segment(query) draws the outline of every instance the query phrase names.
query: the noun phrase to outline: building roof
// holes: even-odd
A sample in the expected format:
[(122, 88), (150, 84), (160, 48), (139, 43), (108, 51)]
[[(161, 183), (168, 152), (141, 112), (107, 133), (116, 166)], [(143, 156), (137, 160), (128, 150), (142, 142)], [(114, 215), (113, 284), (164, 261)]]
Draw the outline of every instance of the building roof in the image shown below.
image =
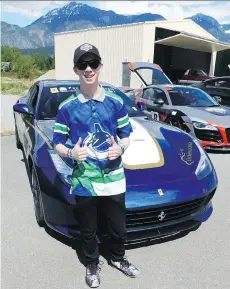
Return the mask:
[(202, 37), (192, 34), (185, 32), (181, 32), (176, 35), (155, 41), (156, 44), (162, 44), (168, 46), (172, 46), (179, 47), (187, 49), (192, 49), (204, 52), (209, 52), (220, 51), (228, 49), (230, 49), (230, 44)]
[(171, 21), (167, 20), (153, 21), (137, 22), (135, 23), (123, 24), (107, 26), (93, 27), (83, 29), (58, 32), (54, 33), (54, 35), (68, 34), (71, 33), (80, 33), (86, 31), (98, 30), (102, 30), (114, 28), (123, 27), (135, 26), (146, 25), (155, 25), (155, 26), (159, 25), (163, 23), (169, 23), (167, 24), (173, 23), (177, 23), (181, 22), (182, 23), (189, 22), (193, 24), (194, 24), (207, 33), (211, 35), (211, 34), (196, 23), (193, 20), (189, 19), (182, 19), (184, 20), (174, 21), (176, 20)]

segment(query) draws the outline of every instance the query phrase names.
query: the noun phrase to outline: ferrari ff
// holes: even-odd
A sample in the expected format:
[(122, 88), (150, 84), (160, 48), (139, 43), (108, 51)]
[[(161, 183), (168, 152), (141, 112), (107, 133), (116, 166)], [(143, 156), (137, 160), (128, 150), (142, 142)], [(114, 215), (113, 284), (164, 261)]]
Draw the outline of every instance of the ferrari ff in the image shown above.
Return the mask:
[[(124, 94), (115, 87), (102, 83), (106, 91), (110, 91), (123, 99), (127, 109), (133, 129), (130, 146), (122, 157), (127, 181), (126, 206), (127, 210), (127, 226), (128, 234), (127, 243), (170, 236), (183, 231), (191, 231), (209, 218), (213, 210), (212, 199), (215, 193), (218, 183), (216, 172), (207, 154), (196, 139), (178, 129), (168, 125), (148, 119), (144, 113)], [(73, 168), (73, 163), (70, 159), (59, 156), (55, 151), (53, 145), (53, 129), (59, 104), (77, 91), (80, 85), (77, 81), (41, 80), (34, 83), (26, 96), (21, 97), (13, 107), (15, 123), (16, 146), (24, 150), (24, 157), (29, 169), (36, 219), (40, 226), (47, 226), (54, 230), (71, 238), (80, 238), (79, 225), (75, 216), (76, 202), (74, 197), (70, 190)], [(98, 233), (98, 242), (102, 241), (107, 224), (103, 223)], [(68, 140), (66, 146), (74, 147)]]

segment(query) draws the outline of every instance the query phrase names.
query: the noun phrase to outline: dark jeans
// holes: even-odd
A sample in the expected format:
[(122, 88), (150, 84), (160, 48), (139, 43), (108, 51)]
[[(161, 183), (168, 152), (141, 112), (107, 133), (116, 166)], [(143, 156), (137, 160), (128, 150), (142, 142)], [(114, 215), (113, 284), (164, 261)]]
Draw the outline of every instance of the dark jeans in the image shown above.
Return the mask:
[(88, 264), (99, 260), (99, 255), (98, 244), (96, 238), (99, 212), (100, 214), (102, 212), (107, 224), (107, 227), (110, 238), (109, 240), (110, 248), (110, 254), (109, 258), (115, 261), (121, 260), (124, 256), (125, 252), (125, 248), (124, 244), (126, 240), (126, 227), (125, 220), (126, 216), (125, 199), (125, 193), (117, 195), (109, 196), (97, 196), (92, 197), (76, 196), (76, 203), (77, 201), (76, 212), (77, 218), (80, 225), (80, 229), (83, 240), (83, 250), (86, 262)]

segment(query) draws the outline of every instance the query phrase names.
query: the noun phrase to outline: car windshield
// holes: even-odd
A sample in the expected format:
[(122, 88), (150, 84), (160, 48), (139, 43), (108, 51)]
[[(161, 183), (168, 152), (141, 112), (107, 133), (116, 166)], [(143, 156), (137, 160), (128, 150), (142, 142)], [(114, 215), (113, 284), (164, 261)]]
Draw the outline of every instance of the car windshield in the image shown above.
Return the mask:
[(198, 74), (201, 76), (207, 76), (207, 74), (202, 70), (198, 70)]
[(219, 106), (219, 104), (208, 95), (208, 94), (201, 90), (193, 88), (181, 87), (174, 87), (167, 92), (169, 93), (172, 103), (172, 105), (177, 106), (185, 106), (200, 107), (204, 107)]
[[(79, 88), (79, 84), (59, 84), (61, 85), (50, 86), (44, 87), (42, 93), (39, 105), (38, 112), (38, 118), (42, 120), (47, 119), (55, 119), (59, 105), (65, 100), (76, 92)], [(129, 116), (131, 117), (140, 116), (144, 116), (144, 114), (136, 105), (131, 99), (118, 89), (107, 85), (105, 87), (103, 84), (105, 91), (110, 91), (122, 98), (124, 102)]]
[(147, 85), (159, 85), (168, 84), (172, 84), (169, 80), (164, 74), (164, 73), (157, 69), (151, 68), (139, 68), (141, 69), (137, 69), (136, 71), (139, 75), (144, 81), (146, 84)]

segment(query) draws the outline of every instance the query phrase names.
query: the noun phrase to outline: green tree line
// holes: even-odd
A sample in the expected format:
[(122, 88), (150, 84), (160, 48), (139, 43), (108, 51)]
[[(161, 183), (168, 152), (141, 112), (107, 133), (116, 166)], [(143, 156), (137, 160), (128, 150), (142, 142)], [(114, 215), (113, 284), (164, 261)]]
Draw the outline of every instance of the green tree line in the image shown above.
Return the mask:
[[(36, 53), (35, 53), (31, 55), (22, 55), (19, 49), (14, 47), (5, 46), (1, 46), (1, 62), (9, 62), (10, 64), (9, 66), (5, 66), (4, 71), (12, 72), (13, 73), (19, 78), (32, 78), (42, 74), (51, 69), (54, 69), (54, 58), (51, 57), (47, 55), (43, 55)], [(2, 71), (3, 69), (3, 65), (1, 69)]]

